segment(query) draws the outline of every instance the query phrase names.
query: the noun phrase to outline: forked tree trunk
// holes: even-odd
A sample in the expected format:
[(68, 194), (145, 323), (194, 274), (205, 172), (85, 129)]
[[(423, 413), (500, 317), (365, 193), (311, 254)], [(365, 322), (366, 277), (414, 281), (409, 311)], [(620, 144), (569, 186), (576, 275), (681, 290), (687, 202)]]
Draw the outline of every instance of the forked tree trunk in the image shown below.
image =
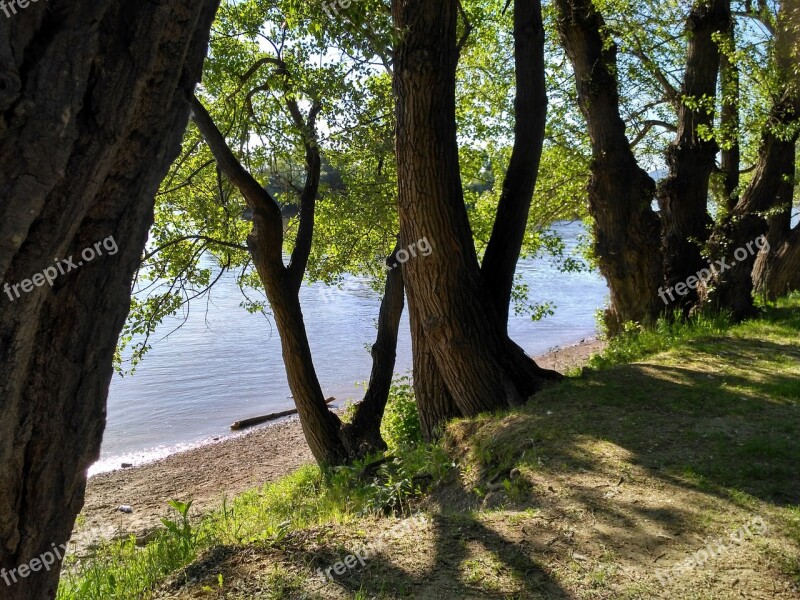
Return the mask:
[[(106, 412), (106, 400), (116, 343), (130, 306), (131, 286), (153, 217), (154, 193), (177, 153), (189, 113), (188, 98), (200, 76), (217, 1), (165, 0), (159, 3), (52, 0), (33, 4), (9, 18), (0, 19), (0, 279), (12, 287), (55, 265), (54, 258), (74, 257), (77, 270), (57, 274), (53, 280), (19, 296), (0, 293), (0, 568), (10, 581), (0, 580), (0, 596), (5, 600), (52, 600), (56, 592), (60, 562), (20, 577), (19, 568), (66, 544), (83, 503), (87, 468), (98, 459)], [(106, 239), (102, 255), (89, 262), (80, 252)]]
[[(514, 7), (515, 72), (517, 91), (515, 103), (515, 138), (510, 162), (506, 174), (492, 234), (481, 267), (482, 283), (499, 317), (502, 327), (506, 330), (515, 271), (527, 225), (530, 206), (536, 182), (543, 144), (547, 107), (544, 60), (544, 31), (540, 1), (515, 0)], [(432, 441), (440, 435), (447, 420), (465, 415), (454, 400), (437, 366), (432, 347), (426, 338), (425, 329), (411, 298), (409, 298), (412, 335), (415, 394), (425, 440)], [(512, 346), (512, 350), (520, 359), (524, 371), (529, 360), (519, 348)]]
[(663, 277), (659, 219), (651, 208), (655, 193), (655, 183), (637, 163), (627, 138), (625, 124), (620, 116), (617, 74), (617, 49), (612, 40), (605, 39), (607, 29), (604, 20), (591, 0), (556, 0), (559, 32), (575, 74), (580, 107), (588, 125), (593, 154), (589, 191), (589, 210), (594, 222), (594, 253), (610, 288), (611, 302), (606, 315), (606, 324), (610, 333), (617, 334), (626, 320), (648, 325), (654, 321), (667, 307), (658, 296)]
[(424, 260), (407, 261), (403, 268), (412, 319), (424, 332), (424, 342), (430, 349), (442, 380), (461, 414), (469, 416), (485, 411), (519, 404), (543, 386), (548, 377), (556, 378), (557, 374), (542, 370), (508, 339), (501, 320), (482, 281), (464, 201), (459, 169), (455, 114), (455, 72), (458, 56), (456, 40), (457, 0), (430, 3), (417, 0), (392, 2), (394, 23), (403, 34), (395, 50), (394, 88), (397, 107), (397, 150), (401, 246), (407, 246), (425, 237), (431, 241), (434, 252)]
[(373, 367), (369, 388), (364, 400), (357, 406), (353, 424), (345, 427), (338, 416), (328, 409), (314, 365), (299, 297), (313, 238), (316, 200), (319, 188), (321, 159), (316, 140), (316, 116), (319, 110), (316, 104), (311, 108), (308, 121), (303, 121), (297, 101), (288, 96), (287, 105), (299, 131), (303, 131), (306, 154), (306, 183), (300, 198), (300, 226), (289, 266), (283, 264), (283, 227), (280, 209), (268, 191), (258, 183), (237, 159), (202, 103), (195, 98), (192, 102), (193, 119), (210, 148), (220, 168), (237, 188), (253, 211), (253, 229), (247, 240), (251, 255), (271, 306), (281, 341), (284, 365), (306, 440), (317, 462), (323, 465), (342, 465), (370, 451), (386, 449), (386, 445), (380, 435), (380, 427), (393, 376), (399, 323), (403, 308), (403, 280), (401, 270), (395, 269), (389, 272), (379, 318), (378, 337), (373, 349)]
[[(714, 123), (714, 106), (721, 56), (719, 45), (720, 36), (729, 32), (731, 24), (730, 0), (698, 0), (687, 18), (686, 33), (689, 39), (686, 64), (678, 113), (678, 125), (677, 138), (666, 152), (669, 174), (659, 186), (657, 193), (661, 214), (664, 275), (667, 284), (671, 289), (707, 267), (702, 252), (711, 230), (712, 222), (708, 210), (709, 183), (719, 149), (715, 139), (702, 138), (702, 130), (712, 128)], [(685, 295), (675, 294), (674, 308), (680, 308), (687, 315), (698, 299), (697, 286), (688, 287)]]

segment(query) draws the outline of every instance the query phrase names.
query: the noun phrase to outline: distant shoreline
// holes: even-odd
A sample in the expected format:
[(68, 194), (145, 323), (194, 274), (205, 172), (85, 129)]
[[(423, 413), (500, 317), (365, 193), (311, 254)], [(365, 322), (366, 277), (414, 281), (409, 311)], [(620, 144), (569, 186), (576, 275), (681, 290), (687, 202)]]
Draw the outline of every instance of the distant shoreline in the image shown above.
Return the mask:
[[(173, 454), (158, 460), (130, 468), (100, 473), (91, 477), (87, 488), (85, 505), (70, 544), (70, 552), (82, 553), (101, 538), (108, 539), (130, 534), (142, 537), (160, 524), (159, 518), (167, 513), (168, 499), (194, 500), (194, 508), (202, 513), (221, 505), (223, 495), (231, 497), (279, 478), (314, 460), (306, 443), (299, 420), (294, 415), (276, 423), (263, 425), (245, 433), (225, 436), (216, 441)], [(563, 371), (585, 364), (591, 355), (602, 350), (604, 343), (594, 338), (587, 338), (575, 344), (558, 348), (534, 358), (541, 367)], [(120, 505), (130, 505), (134, 511), (128, 515), (116, 510)]]

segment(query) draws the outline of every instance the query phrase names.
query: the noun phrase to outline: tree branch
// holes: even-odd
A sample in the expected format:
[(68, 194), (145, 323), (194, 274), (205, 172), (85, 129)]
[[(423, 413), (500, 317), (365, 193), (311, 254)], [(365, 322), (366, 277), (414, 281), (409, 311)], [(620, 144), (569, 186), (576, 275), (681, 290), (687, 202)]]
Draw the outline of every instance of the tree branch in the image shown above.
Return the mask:
[(677, 109), (680, 105), (680, 92), (671, 84), (666, 75), (649, 56), (645, 53), (637, 38), (636, 43), (636, 47), (631, 49), (633, 54), (642, 61), (643, 65), (656, 79), (662, 87), (667, 98), (672, 105)]
[(209, 146), (218, 164), (228, 178), (242, 194), (254, 214), (254, 228), (258, 235), (258, 240), (265, 245), (261, 250), (265, 252), (273, 265), (283, 267), (282, 251), (283, 235), (281, 209), (274, 199), (242, 165), (235, 156), (203, 104), (193, 95), (190, 99), (192, 118)]
[(659, 120), (646, 120), (642, 129), (630, 143), (630, 147), (633, 148), (640, 143), (653, 127), (661, 127), (671, 132), (677, 132), (677, 127), (670, 123)]
[(457, 52), (459, 56), (463, 48), (467, 41), (470, 34), (473, 29), (473, 25), (471, 24), (460, 0), (459, 0), (458, 5), (458, 9), (464, 23), (464, 31), (460, 39), (457, 44)]
[(144, 255), (142, 262), (149, 260), (161, 251), (185, 241), (204, 241), (211, 245), (216, 245), (242, 251), (248, 252), (248, 248), (238, 244), (224, 241), (201, 235), (187, 235), (171, 240), (165, 244)]
[(321, 110), (321, 104), (315, 101), (309, 112), (308, 120), (304, 122), (298, 106), (294, 98), (288, 98), (287, 103), (295, 121), (302, 130), (306, 156), (306, 184), (301, 194), (300, 205), (300, 223), (288, 270), (290, 284), (299, 290), (306, 269), (312, 246), (314, 230), (316, 199), (318, 194), (321, 176), (321, 160), (316, 131), (316, 120)]

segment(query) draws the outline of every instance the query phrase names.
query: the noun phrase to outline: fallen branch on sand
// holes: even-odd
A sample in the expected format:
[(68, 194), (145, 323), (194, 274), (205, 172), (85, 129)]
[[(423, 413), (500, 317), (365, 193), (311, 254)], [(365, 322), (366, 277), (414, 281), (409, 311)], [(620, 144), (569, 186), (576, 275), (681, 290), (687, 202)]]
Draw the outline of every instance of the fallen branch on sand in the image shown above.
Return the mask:
[[(262, 416), (249, 418), (235, 422), (230, 426), (231, 430), (239, 430), (288, 416), (299, 413), (297, 409), (292, 409)], [(325, 400), (326, 404), (329, 404), (335, 401), (335, 397), (330, 397)]]

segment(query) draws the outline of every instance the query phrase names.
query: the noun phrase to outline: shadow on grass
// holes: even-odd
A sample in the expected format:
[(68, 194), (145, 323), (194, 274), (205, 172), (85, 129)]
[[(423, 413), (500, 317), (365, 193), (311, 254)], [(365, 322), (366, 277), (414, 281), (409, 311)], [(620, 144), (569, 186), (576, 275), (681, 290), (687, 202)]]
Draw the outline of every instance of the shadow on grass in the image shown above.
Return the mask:
[[(575, 597), (561, 587), (548, 573), (544, 565), (530, 558), (531, 554), (544, 556), (552, 551), (546, 544), (532, 544), (523, 548), (500, 535), (470, 514), (449, 515), (442, 514), (434, 516), (432, 526), (435, 539), (435, 554), (428, 568), (416, 567), (413, 573), (399, 567), (380, 554), (369, 559), (366, 567), (346, 573), (327, 586), (343, 589), (352, 594), (359, 592), (369, 598), (380, 597), (389, 593), (404, 597), (424, 599), (474, 598), (543, 599), (566, 599)], [(494, 566), (489, 566), (488, 573), (481, 573), (480, 569), (469, 572), (469, 560), (475, 557), (468, 547), (475, 543), (491, 556)], [(342, 560), (342, 555), (326, 552), (305, 555), (305, 559), (311, 562), (314, 569), (319, 568), (328, 560)], [(321, 590), (316, 592), (306, 592), (304, 597), (311, 599), (332, 597)], [(501, 591), (500, 587), (508, 587), (508, 580), (515, 581), (516, 592)], [(494, 590), (493, 575), (502, 575), (505, 581)]]

